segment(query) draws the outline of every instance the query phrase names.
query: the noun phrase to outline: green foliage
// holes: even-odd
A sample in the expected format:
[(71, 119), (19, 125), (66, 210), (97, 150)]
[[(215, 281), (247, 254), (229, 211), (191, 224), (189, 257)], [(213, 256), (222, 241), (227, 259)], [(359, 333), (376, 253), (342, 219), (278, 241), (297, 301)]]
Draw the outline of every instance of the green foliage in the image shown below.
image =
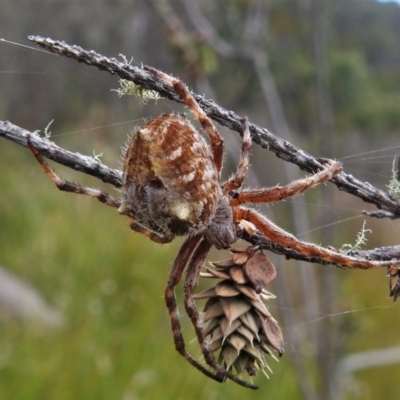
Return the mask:
[(391, 131), (398, 129), (400, 126), (400, 104), (394, 97), (389, 94), (387, 90), (382, 90), (382, 86), (377, 84), (377, 77), (374, 76), (365, 59), (360, 53), (353, 51), (343, 52), (339, 51), (332, 52), (330, 68), (330, 80), (333, 104), (337, 118), (337, 123), (339, 127), (343, 129), (356, 128), (362, 129), (365, 133), (375, 133), (381, 135), (382, 130)]
[(364, 99), (368, 88), (369, 76), (367, 66), (363, 56), (354, 51), (350, 52), (336, 52), (331, 56), (330, 73), (330, 81), (332, 93), (332, 97), (335, 105), (335, 110), (339, 113), (346, 112), (349, 108), (354, 107)]

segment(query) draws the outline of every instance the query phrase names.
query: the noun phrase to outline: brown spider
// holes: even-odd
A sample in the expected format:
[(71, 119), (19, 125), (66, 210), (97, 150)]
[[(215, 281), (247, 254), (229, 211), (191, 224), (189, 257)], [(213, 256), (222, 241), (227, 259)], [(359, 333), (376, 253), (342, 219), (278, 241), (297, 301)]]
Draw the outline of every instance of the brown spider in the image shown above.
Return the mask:
[[(192, 297), (193, 292), (197, 284), (201, 268), (211, 247), (227, 249), (239, 239), (243, 230), (256, 230), (273, 242), (285, 248), (293, 249), (310, 257), (318, 257), (330, 263), (352, 268), (369, 268), (382, 265), (382, 262), (365, 260), (344, 255), (335, 250), (323, 248), (316, 245), (299, 241), (292, 235), (281, 229), (255, 210), (243, 207), (242, 203), (263, 203), (276, 201), (295, 195), (330, 179), (342, 170), (341, 163), (320, 159), (326, 167), (314, 175), (294, 182), (286, 186), (252, 190), (240, 190), (247, 173), (251, 139), (247, 118), (242, 121), (243, 131), (243, 141), (238, 168), (229, 180), (220, 185), (220, 176), (223, 154), (223, 141), (213, 123), (201, 108), (182, 82), (151, 67), (145, 69), (173, 87), (198, 120), (210, 141), (210, 146), (184, 116), (177, 114), (164, 114), (147, 122), (135, 132), (126, 150), (123, 168), (122, 197), (120, 202), (106, 193), (93, 188), (83, 187), (60, 179), (50, 168), (29, 140), (28, 145), (45, 171), (60, 190), (92, 196), (107, 205), (118, 208), (118, 212), (129, 217), (131, 229), (141, 233), (157, 243), (169, 243), (176, 236), (187, 236), (173, 264), (165, 291), (165, 299), (170, 315), (173, 334), (176, 349), (191, 364), (207, 376), (221, 382), (228, 378), (248, 388), (258, 388), (239, 378), (217, 362), (205, 337), (200, 318)], [(184, 306), (194, 328), (206, 363), (211, 367), (212, 371), (207, 369), (187, 352), (180, 326), (174, 289), (186, 268), (186, 276), (184, 282)]]

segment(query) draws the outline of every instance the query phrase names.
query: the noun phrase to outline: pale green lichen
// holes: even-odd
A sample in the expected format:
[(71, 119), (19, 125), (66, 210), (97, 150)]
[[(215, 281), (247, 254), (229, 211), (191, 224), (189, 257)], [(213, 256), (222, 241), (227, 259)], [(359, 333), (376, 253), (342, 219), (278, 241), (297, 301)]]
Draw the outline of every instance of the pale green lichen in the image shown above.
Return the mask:
[(369, 229), (365, 229), (366, 221), (364, 221), (361, 231), (357, 233), (357, 236), (355, 244), (343, 244), (341, 248), (341, 250), (346, 251), (355, 251), (359, 250), (364, 246), (366, 245), (367, 241), (366, 233), (371, 233), (373, 232)]
[[(51, 133), (52, 133), (49, 129), (51, 124), (54, 122), (54, 119), (50, 121), (44, 129), (43, 136), (44, 138), (49, 139), (51, 137)], [(33, 133), (33, 134), (38, 135), (40, 135), (41, 131), (42, 130), (35, 130)]]
[(141, 103), (144, 105), (150, 100), (156, 101), (160, 99), (160, 95), (156, 91), (148, 89), (143, 88), (143, 87), (132, 82), (124, 79), (119, 79), (120, 88), (110, 90), (117, 92), (118, 96), (121, 97), (127, 95), (135, 96), (139, 98)]
[(131, 65), (133, 61), (133, 57), (132, 56), (130, 61), (129, 62), (126, 56), (124, 54), (120, 53), (119, 54), (119, 58), (120, 56), (123, 60), (125, 64), (130, 65)]
[(96, 155), (95, 151), (93, 151), (93, 156), (91, 157), (93, 161), (101, 163), (99, 162), (101, 162), (101, 158), (103, 155), (103, 153), (97, 154)]
[[(161, 97), (160, 97), (159, 93), (153, 90), (143, 88), (141, 85), (138, 85), (128, 80), (124, 79), (120, 79), (119, 82), (120, 88), (116, 89), (111, 89), (111, 91), (116, 91), (119, 97), (128, 95), (138, 97), (143, 105), (147, 104), (148, 100), (153, 100), (157, 102)], [(125, 55), (119, 53), (119, 55), (123, 60), (126, 65), (131, 65), (133, 58), (133, 56), (129, 62)]]
[(397, 199), (400, 199), (400, 183), (398, 179), (397, 178), (398, 172), (396, 168), (396, 157), (395, 157), (393, 162), (392, 171), (392, 178), (387, 186), (389, 194)]

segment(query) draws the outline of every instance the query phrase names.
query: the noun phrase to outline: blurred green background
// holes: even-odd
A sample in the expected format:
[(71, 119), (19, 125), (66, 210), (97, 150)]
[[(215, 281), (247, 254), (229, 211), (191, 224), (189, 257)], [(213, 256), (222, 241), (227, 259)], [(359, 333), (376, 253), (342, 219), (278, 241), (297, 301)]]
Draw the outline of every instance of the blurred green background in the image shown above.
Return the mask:
[[(181, 240), (162, 247), (129, 230), (127, 220), (92, 199), (57, 191), (27, 149), (0, 139), (0, 265), (38, 291), (63, 319), (62, 327), (34, 315), (17, 315), (11, 304), (0, 308), (0, 399), (115, 399), (119, 400), (158, 399), (396, 399), (399, 350), (398, 330), (400, 311), (389, 299), (385, 270), (362, 272), (301, 264), (273, 256), (279, 275), (271, 289), (279, 298), (269, 306), (272, 313), (280, 322), (286, 339), (286, 353), (279, 363), (269, 362), (274, 372), (269, 381), (261, 375), (254, 380), (261, 388), (254, 393), (230, 382), (218, 385), (189, 366), (174, 350), (168, 314), (163, 299), (164, 285)], [(400, 142), (400, 6), (394, 3), (382, 3), (372, 0), (309, 0), (293, 1), (209, 0), (31, 1), (0, 1), (0, 37), (31, 47), (26, 35), (35, 34), (62, 40), (116, 58), (120, 52), (138, 64), (149, 64), (180, 77), (197, 92), (271, 130), (314, 155), (337, 158), (343, 162), (346, 171), (383, 189), (391, 177), (392, 164)], [(169, 110), (185, 110), (165, 99), (143, 106), (135, 98), (119, 98), (111, 89), (118, 87), (118, 78), (66, 59), (0, 41), (0, 117), (30, 130), (42, 129), (52, 120), (52, 139), (63, 147), (89, 155), (103, 153), (102, 161), (115, 169), (119, 165), (120, 151), (129, 132), (145, 118)], [(369, 206), (327, 184), (285, 203), (260, 209), (301, 239), (339, 247), (344, 243), (353, 243), (365, 220), (359, 212)], [(248, 186), (270, 186), (303, 176), (301, 172), (277, 159), (273, 154), (254, 146)], [(399, 227), (396, 221), (367, 220), (369, 247), (398, 244)], [(226, 175), (234, 168), (239, 150), (239, 136), (221, 128), (227, 148)], [(119, 196), (114, 189), (58, 165), (54, 169), (65, 179), (100, 188)], [(189, 350), (197, 357), (201, 357), (184, 310), (180, 307)], [(211, 260), (227, 258), (222, 251), (210, 254)], [(368, 351), (388, 349), (392, 357)], [(353, 356), (366, 355), (360, 365)], [(381, 366), (367, 365), (381, 360)]]

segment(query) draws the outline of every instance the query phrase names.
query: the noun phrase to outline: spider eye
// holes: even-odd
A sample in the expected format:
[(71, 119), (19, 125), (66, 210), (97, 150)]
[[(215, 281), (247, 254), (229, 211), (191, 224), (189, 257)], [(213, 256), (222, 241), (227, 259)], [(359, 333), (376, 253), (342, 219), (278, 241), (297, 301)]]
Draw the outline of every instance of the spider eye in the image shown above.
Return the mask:
[(164, 187), (160, 179), (156, 178), (154, 178), (149, 181), (149, 186), (156, 189), (162, 189)]

